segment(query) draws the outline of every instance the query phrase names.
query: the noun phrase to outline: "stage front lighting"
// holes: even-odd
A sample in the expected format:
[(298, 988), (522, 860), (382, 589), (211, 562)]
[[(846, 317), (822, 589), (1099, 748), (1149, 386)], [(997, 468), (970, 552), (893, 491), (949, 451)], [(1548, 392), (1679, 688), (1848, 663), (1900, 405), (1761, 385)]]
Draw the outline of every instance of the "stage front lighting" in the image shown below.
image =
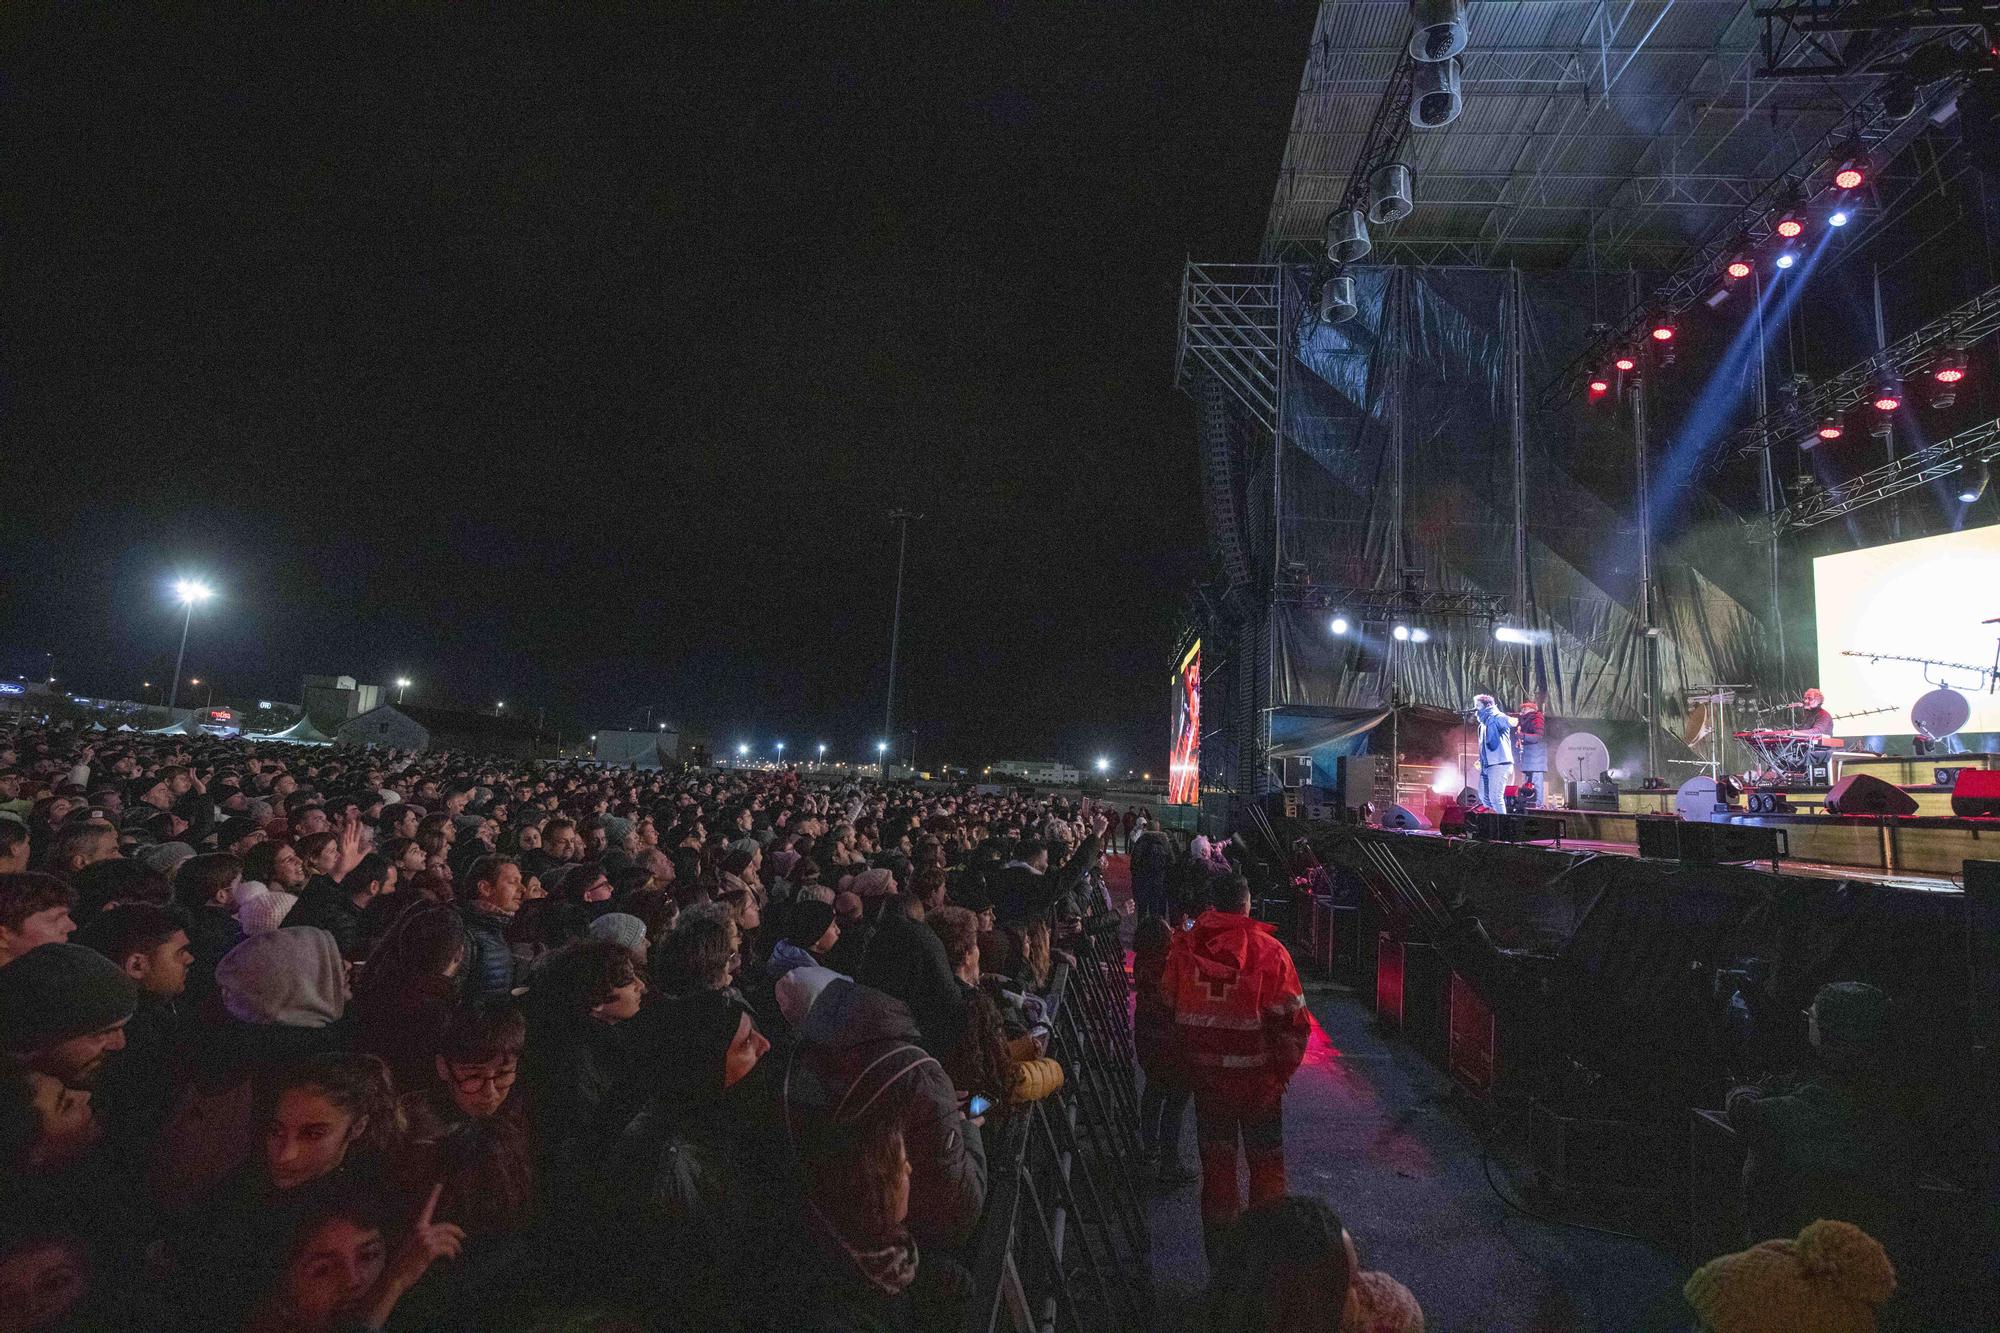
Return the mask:
[(1777, 267), (1781, 270), (1788, 270), (1796, 263), (1796, 255), (1790, 251), (1784, 251), (1777, 256), (1775, 262)]
[(1408, 642), (1413, 634), (1408, 626), (1401, 624), (1396, 624), (1392, 631), (1392, 637), (1399, 642)]
[(1350, 632), (1351, 624), (1345, 616), (1336, 615), (1331, 621), (1329, 627), (1330, 633), (1336, 636), (1344, 636)]
[(1823, 419), (1819, 425), (1816, 432), (1817, 438), (1822, 441), (1832, 441), (1841, 438), (1844, 432), (1843, 424), (1838, 417), (1829, 416)]
[(1833, 179), (1835, 186), (1842, 190), (1852, 190), (1858, 188), (1865, 182), (1866, 174), (1863, 164), (1859, 160), (1851, 159), (1842, 164), (1837, 170)]
[(1431, 637), (1426, 629), (1419, 626), (1411, 629), (1409, 633), (1410, 641), (1416, 643), (1427, 643)]
[(1743, 258), (1737, 258), (1730, 261), (1726, 266), (1725, 273), (1730, 280), (1737, 281), (1747, 277), (1752, 273), (1753, 268), (1749, 261)]
[(1976, 464), (1968, 463), (1960, 469), (1957, 497), (1960, 502), (1969, 504), (1977, 502), (1984, 496), (1990, 481), (1990, 464), (1984, 459)]
[(1877, 410), (1886, 413), (1896, 411), (1902, 403), (1900, 386), (1892, 382), (1886, 382), (1876, 388), (1870, 404)]
[(1845, 227), (1850, 219), (1850, 215), (1845, 209), (1838, 209), (1829, 214), (1828, 221), (1829, 225), (1835, 228)]
[(1676, 335), (1676, 329), (1672, 321), (1663, 317), (1654, 321), (1649, 331), (1649, 336), (1655, 341), (1661, 343), (1671, 342)]
[(1500, 625), (1495, 628), (1494, 637), (1497, 642), (1508, 644), (1523, 644), (1527, 642), (1527, 636), (1520, 630), (1514, 627), (1506, 625)]
[(1613, 363), (1615, 369), (1622, 373), (1630, 372), (1635, 369), (1637, 364), (1635, 355), (1630, 350), (1622, 350), (1617, 353)]
[(1796, 213), (1788, 211), (1779, 217), (1774, 227), (1776, 234), (1785, 239), (1794, 239), (1801, 235), (1805, 229), (1803, 219)]

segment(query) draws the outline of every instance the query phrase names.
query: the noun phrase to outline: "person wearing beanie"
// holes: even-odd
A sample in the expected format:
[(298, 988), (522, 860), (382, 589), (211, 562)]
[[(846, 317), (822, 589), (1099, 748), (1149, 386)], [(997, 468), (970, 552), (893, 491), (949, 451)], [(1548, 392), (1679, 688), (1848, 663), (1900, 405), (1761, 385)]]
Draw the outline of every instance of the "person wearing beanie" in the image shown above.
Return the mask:
[(1771, 1240), (1708, 1262), (1689, 1279), (1682, 1291), (1705, 1333), (1870, 1333), (1877, 1328), (1877, 1311), (1896, 1290), (1896, 1273), (1883, 1247), (1863, 1230), (1845, 1221), (1817, 1220), (1805, 1227), (1794, 1240)]
[(811, 961), (823, 965), (828, 953), (838, 941), (842, 930), (834, 907), (814, 899), (801, 899), (792, 905), (785, 918), (784, 941), (809, 955)]
[(246, 937), (265, 934), (280, 928), (300, 900), (299, 896), (282, 890), (269, 890), (263, 893), (248, 896), (236, 912), (236, 918)]
[(1758, 1236), (1790, 1235), (1818, 1217), (1837, 1217), (1854, 1222), (1898, 1255), (1913, 1223), (1904, 1200), (1919, 1169), (1922, 1115), (1912, 1095), (1887, 1073), (1884, 1058), (1890, 1038), (1890, 1000), (1878, 987), (1858, 982), (1833, 982), (1821, 987), (1807, 1016), (1807, 1039), (1818, 1055), (1818, 1069), (1798, 1087), (1781, 1092), (1756, 1086), (1737, 1087), (1727, 1095), (1726, 1110), (1746, 1149), (1743, 1183), (1748, 1241)]
[(160, 843), (146, 850), (138, 859), (148, 868), (171, 880), (181, 865), (196, 855), (196, 849), (185, 842), (169, 841)]
[(0, 967), (0, 1061), (54, 1077), (70, 1087), (87, 1089), (95, 1083), (114, 1054), (125, 1046), (124, 1030), (138, 1004), (137, 985), (123, 970), (92, 949), (66, 942), (39, 946)]
[(647, 954), (648, 946), (645, 924), (640, 918), (625, 912), (608, 912), (590, 921), (585, 933), (594, 938), (612, 940), (643, 962)]

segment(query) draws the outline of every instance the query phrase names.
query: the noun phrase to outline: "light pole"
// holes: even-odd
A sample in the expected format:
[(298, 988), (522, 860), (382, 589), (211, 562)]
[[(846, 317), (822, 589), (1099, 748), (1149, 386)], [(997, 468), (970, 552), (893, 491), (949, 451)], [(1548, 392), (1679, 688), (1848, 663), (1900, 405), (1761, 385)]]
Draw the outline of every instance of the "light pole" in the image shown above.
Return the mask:
[(505, 706), (504, 701), (496, 701), (495, 708), (495, 716), (500, 716)]
[(398, 677), (395, 682), (398, 691), (397, 702), (399, 706), (404, 700), (404, 692), (414, 684), (408, 677)]
[(777, 757), (777, 762), (782, 765), (785, 746), (784, 741), (778, 741), (774, 744)]
[(192, 612), (196, 604), (208, 600), (213, 594), (213, 589), (199, 580), (181, 579), (174, 584), (175, 595), (185, 606), (183, 633), (175, 666), (168, 707), (172, 710), (177, 704), (178, 685), (191, 623)]
[(824, 767), (826, 751), (828, 747), (826, 743), (822, 742), (817, 745), (817, 754), (820, 765)]
[[(890, 512), (889, 519), (898, 525), (899, 531), (896, 588), (892, 618), (892, 630), (887, 693), (886, 692), (884, 736), (893, 736), (893, 713), (899, 639), (901, 607), (908, 526), (911, 521), (920, 521), (923, 516), (898, 507)], [(883, 741), (881, 749), (885, 753), (887, 743)]]
[(886, 756), (889, 746), (888, 741), (882, 740), (877, 743), (878, 757), (878, 775), (886, 780)]

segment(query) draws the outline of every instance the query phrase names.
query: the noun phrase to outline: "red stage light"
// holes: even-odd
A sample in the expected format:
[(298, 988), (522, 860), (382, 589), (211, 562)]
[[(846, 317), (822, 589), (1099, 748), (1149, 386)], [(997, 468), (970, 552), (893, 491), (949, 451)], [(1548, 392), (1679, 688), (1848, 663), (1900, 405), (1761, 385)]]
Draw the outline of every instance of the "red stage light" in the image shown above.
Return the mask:
[(1932, 370), (1932, 376), (1937, 382), (1948, 385), (1962, 382), (1966, 375), (1967, 358), (1963, 347), (1951, 346), (1944, 349)]
[(1832, 441), (1840, 438), (1844, 432), (1842, 424), (1838, 418), (1828, 417), (1821, 422), (1816, 433), (1819, 439), (1825, 441)]
[(1934, 378), (1942, 383), (1952, 384), (1962, 381), (1966, 375), (1964, 370), (1951, 367), (1942, 367), (1936, 371)]
[(1788, 239), (1793, 239), (1801, 235), (1804, 229), (1804, 222), (1794, 214), (1788, 213), (1781, 216), (1777, 222), (1774, 229), (1779, 236)]
[(1750, 275), (1752, 271), (1752, 265), (1746, 260), (1739, 258), (1729, 262), (1724, 271), (1731, 280), (1740, 280)]
[(1852, 161), (1842, 164), (1834, 176), (1834, 183), (1840, 190), (1852, 190), (1860, 187), (1865, 181), (1865, 171), (1858, 163)]
[(1622, 373), (1633, 371), (1636, 367), (1636, 360), (1632, 353), (1620, 351), (1614, 361), (1614, 368)]
[(1894, 411), (1901, 406), (1900, 388), (1893, 385), (1884, 385), (1877, 389), (1871, 404), (1875, 409), (1885, 413)]
[(1589, 381), (1588, 388), (1590, 393), (1593, 397), (1600, 396), (1608, 392), (1610, 386), (1607, 380), (1601, 377), (1594, 377)]
[(1665, 343), (1673, 340), (1676, 333), (1674, 325), (1669, 321), (1663, 319), (1656, 322), (1650, 329), (1650, 337), (1658, 342)]

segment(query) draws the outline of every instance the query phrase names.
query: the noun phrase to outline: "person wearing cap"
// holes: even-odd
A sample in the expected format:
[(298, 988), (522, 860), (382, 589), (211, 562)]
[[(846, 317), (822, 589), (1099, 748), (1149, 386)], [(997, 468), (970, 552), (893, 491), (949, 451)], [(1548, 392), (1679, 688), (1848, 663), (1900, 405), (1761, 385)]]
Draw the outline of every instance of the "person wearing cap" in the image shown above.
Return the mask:
[(1686, 1283), (1682, 1292), (1696, 1316), (1700, 1333), (1872, 1333), (1877, 1327), (1877, 1312), (1896, 1290), (1896, 1272), (1885, 1249), (1863, 1230), (1842, 1220), (1816, 1220), (1799, 1231), (1795, 1239), (1771, 1239), (1744, 1251), (1719, 1257), (1700, 1268)]
[(1775, 1095), (1758, 1086), (1737, 1087), (1728, 1094), (1725, 1110), (1747, 1149), (1743, 1180), (1748, 1238), (1792, 1235), (1817, 1218), (1836, 1217), (1856, 1223), (1896, 1252), (1908, 1231), (1906, 1200), (1917, 1172), (1922, 1122), (1915, 1105), (1890, 1074), (1886, 1057), (1891, 1039), (1891, 1008), (1885, 992), (1860, 981), (1822, 985), (1806, 1015), (1809, 1042), (1819, 1055), (1816, 1075), (1792, 1090)]
[(0, 967), (0, 1061), (50, 1076), (73, 1088), (90, 1088), (125, 1042), (124, 1030), (137, 1007), (137, 986), (126, 973), (92, 949), (66, 943), (41, 944)]

